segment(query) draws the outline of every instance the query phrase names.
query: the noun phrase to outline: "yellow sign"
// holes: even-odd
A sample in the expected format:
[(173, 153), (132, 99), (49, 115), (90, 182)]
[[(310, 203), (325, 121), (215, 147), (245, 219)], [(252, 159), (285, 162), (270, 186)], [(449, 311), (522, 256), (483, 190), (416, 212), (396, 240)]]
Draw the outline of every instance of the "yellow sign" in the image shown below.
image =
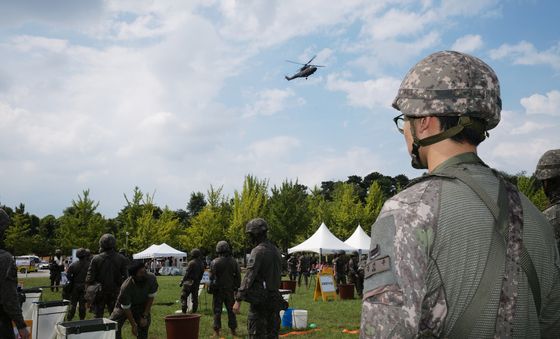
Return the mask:
[(334, 278), (332, 273), (324, 273), (322, 272), (317, 274), (317, 278), (316, 283), (314, 294), (314, 301), (317, 301), (320, 296), (324, 302), (330, 299), (336, 300), (336, 291), (334, 283)]

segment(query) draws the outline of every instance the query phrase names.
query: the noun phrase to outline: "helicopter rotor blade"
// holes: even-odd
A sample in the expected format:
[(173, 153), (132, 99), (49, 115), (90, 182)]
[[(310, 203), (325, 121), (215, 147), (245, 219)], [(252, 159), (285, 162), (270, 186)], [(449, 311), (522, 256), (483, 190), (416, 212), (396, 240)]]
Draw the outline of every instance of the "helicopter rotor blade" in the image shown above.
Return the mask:
[(311, 64), (307, 66), (321, 67), (327, 67), (323, 65), (317, 65)]
[(302, 63), (289, 60), (284, 60), (287, 62), (288, 62), (301, 65), (306, 65)]
[(316, 55), (312, 57), (305, 65), (309, 65), (316, 57), (318, 55)]

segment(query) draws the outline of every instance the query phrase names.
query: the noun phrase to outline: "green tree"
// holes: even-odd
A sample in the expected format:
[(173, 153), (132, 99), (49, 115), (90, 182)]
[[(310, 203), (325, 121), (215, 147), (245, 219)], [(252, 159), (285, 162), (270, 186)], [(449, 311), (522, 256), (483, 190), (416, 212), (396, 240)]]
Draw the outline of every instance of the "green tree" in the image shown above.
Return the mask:
[(23, 255), (32, 253), (33, 248), (33, 244), (31, 240), (32, 237), (30, 229), (30, 224), (29, 215), (25, 213), (25, 206), (21, 203), (15, 210), (14, 214), (11, 217), (11, 225), (5, 232), (5, 247), (14, 255)]
[(208, 204), (198, 213), (191, 219), (191, 225), (186, 231), (184, 236), (181, 236), (181, 245), (183, 249), (191, 250), (197, 247), (207, 253), (211, 253), (215, 252), (215, 246), (218, 241), (227, 239), (226, 234), (232, 215), (232, 210), (227, 198), (222, 195), (222, 188), (215, 190), (212, 186), (207, 194), (208, 196)]
[(190, 218), (192, 218), (202, 211), (202, 210), (206, 205), (206, 201), (203, 193), (199, 192), (192, 192), (189, 201), (187, 205), (187, 212)]
[(370, 229), (373, 224), (377, 218), (385, 201), (385, 198), (382, 191), (380, 186), (375, 180), (369, 188), (362, 216), (360, 220), (361, 225), (363, 226), (367, 233), (370, 233)]
[(268, 184), (268, 180), (260, 180), (256, 177), (251, 175), (246, 175), (241, 193), (235, 190), (233, 200), (233, 214), (231, 223), (227, 233), (230, 244), (234, 250), (240, 250), (245, 248), (246, 237), (244, 232), (246, 223), (250, 220), (257, 217), (264, 217), (268, 196), (267, 192)]
[(306, 239), (314, 233), (321, 224), (321, 223), (325, 223), (329, 228), (333, 221), (330, 203), (322, 192), (322, 190), (316, 186), (310, 191), (312, 192), (307, 196), (308, 204), (307, 204), (310, 216), (310, 224), (301, 235), (296, 236), (296, 241), (300, 242)]
[(534, 205), (540, 210), (543, 211), (548, 205), (548, 200), (540, 183), (534, 176), (530, 177), (525, 176), (523, 172), (517, 175), (517, 180), (516, 180), (519, 191), (529, 198)]
[(332, 221), (332, 225), (328, 225), (333, 234), (343, 240), (349, 237), (360, 222), (363, 214), (363, 207), (353, 184), (344, 183), (340, 183), (335, 186), (333, 194), (333, 200), (331, 203)]
[(180, 222), (175, 213), (167, 207), (162, 210), (161, 214), (155, 212), (159, 208), (154, 205), (152, 199), (145, 205), (142, 213), (137, 221), (138, 227), (135, 232), (130, 238), (130, 250), (135, 252), (146, 248), (153, 244), (157, 244), (166, 243), (174, 248), (180, 245), (179, 237), (181, 230)]
[(73, 248), (77, 248), (81, 247), (88, 248), (94, 251), (98, 249), (98, 243), (100, 236), (106, 232), (106, 220), (97, 210), (99, 203), (94, 201), (90, 198), (90, 190), (84, 190), (82, 195), (78, 195), (78, 200), (72, 200), (71, 206), (65, 209), (59, 220), (60, 225), (56, 232), (56, 241), (57, 247), (66, 252)]
[(270, 226), (269, 233), (270, 239), (278, 245), (281, 249), (286, 250), (294, 244), (295, 240), (295, 236), (305, 231), (309, 226), (311, 220), (308, 208), (307, 191), (307, 187), (296, 182), (286, 180), (278, 187), (274, 186), (272, 189), (272, 194), (268, 202), (268, 207), (267, 220)]

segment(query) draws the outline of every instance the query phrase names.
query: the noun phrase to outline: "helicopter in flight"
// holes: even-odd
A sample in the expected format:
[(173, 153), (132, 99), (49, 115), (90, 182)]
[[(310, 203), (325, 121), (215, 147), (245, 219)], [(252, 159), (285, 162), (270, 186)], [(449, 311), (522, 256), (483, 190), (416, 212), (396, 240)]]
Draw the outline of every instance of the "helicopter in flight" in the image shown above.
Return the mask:
[(285, 61), (296, 64), (303, 65), (296, 74), (295, 74), (291, 76), (285, 76), (285, 79), (289, 81), (298, 78), (303, 77), (301, 78), (306, 78), (315, 73), (318, 67), (324, 67), (326, 66), (310, 64), (315, 58), (317, 56), (315, 55), (306, 63), (305, 64), (288, 60)]

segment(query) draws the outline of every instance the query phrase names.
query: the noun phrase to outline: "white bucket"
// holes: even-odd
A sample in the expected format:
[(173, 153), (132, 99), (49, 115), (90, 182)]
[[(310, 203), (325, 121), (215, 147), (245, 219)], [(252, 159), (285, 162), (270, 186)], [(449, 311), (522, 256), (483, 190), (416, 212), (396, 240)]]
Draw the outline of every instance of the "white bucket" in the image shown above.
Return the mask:
[(306, 310), (293, 310), (293, 314), (292, 312), (293, 318), (293, 328), (296, 329), (306, 329), (307, 327), (308, 311)]

